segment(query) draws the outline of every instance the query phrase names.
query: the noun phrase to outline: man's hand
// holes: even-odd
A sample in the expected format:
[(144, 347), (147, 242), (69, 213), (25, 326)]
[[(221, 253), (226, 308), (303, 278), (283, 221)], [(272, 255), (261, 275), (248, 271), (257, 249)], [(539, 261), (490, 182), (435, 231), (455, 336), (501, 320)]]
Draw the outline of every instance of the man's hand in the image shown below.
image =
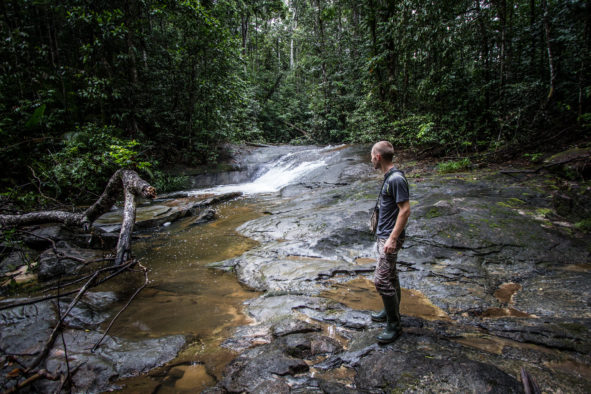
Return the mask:
[(397, 241), (396, 239), (388, 238), (385, 244), (384, 245), (384, 252), (387, 254), (391, 254), (395, 253)]

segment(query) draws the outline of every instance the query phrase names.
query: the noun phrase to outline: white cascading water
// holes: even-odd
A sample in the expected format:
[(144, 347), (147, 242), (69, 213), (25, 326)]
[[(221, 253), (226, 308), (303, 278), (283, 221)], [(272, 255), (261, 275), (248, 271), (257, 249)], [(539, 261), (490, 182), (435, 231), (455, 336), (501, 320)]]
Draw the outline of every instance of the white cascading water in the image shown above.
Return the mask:
[(222, 185), (211, 188), (192, 191), (192, 194), (221, 194), (233, 192), (242, 192), (245, 194), (255, 194), (276, 192), (288, 185), (293, 183), (310, 172), (318, 168), (325, 166), (328, 158), (324, 152), (335, 147), (328, 147), (321, 149), (316, 149), (290, 153), (270, 165), (268, 170), (251, 182), (239, 184)]

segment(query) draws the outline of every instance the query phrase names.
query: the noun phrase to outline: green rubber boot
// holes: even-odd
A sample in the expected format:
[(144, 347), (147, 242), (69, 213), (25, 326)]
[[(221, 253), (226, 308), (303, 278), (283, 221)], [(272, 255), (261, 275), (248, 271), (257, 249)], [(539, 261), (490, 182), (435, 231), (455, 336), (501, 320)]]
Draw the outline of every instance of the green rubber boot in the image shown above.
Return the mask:
[(381, 311), (373, 313), (371, 313), (371, 320), (375, 322), (386, 322), (387, 320), (387, 316), (386, 311), (387, 310), (383, 309)]
[(402, 333), (402, 329), (400, 321), (398, 298), (395, 294), (394, 296), (382, 296), (384, 304), (387, 317), (387, 323), (385, 329), (382, 333), (377, 336), (377, 341), (382, 344), (390, 343), (395, 341)]

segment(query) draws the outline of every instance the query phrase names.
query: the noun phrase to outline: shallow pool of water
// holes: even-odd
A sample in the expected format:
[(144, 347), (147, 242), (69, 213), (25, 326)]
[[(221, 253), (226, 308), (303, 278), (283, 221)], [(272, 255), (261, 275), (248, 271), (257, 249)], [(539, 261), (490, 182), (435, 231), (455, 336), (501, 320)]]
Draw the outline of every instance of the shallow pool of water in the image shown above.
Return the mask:
[[(224, 367), (234, 355), (219, 346), (229, 335), (232, 328), (250, 322), (243, 312), (243, 301), (260, 295), (240, 285), (234, 274), (208, 268), (207, 264), (238, 256), (256, 245), (255, 241), (240, 235), (234, 230), (241, 224), (262, 215), (248, 198), (229, 202), (216, 207), (217, 219), (213, 222), (202, 225), (193, 225), (194, 217), (183, 219), (157, 233), (146, 234), (133, 242), (134, 253), (141, 263), (149, 269), (150, 284), (139, 295), (121, 316), (111, 331), (111, 335), (129, 338), (161, 337), (166, 335), (181, 334), (189, 337), (189, 344), (176, 360), (146, 376), (120, 381), (126, 386), (124, 392), (144, 392), (156, 389), (160, 392), (183, 392), (190, 382), (194, 387), (211, 385), (215, 378), (219, 378)], [(131, 278), (126, 284), (127, 288), (114, 288), (124, 301), (127, 292), (131, 294), (143, 281)]]

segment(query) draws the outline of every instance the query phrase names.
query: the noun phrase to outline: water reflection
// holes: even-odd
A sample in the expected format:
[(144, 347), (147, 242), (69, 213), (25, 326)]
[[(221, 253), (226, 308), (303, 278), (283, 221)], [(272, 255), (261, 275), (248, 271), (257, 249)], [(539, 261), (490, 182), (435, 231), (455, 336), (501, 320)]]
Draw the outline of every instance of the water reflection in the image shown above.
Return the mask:
[[(383, 308), (382, 302), (375, 289), (373, 282), (365, 278), (357, 278), (344, 283), (335, 283), (332, 289), (322, 292), (321, 295), (325, 297), (344, 304), (353, 309), (362, 310), (378, 310)], [(400, 310), (401, 314), (417, 317), (427, 320), (442, 320), (447, 321), (451, 320), (447, 314), (441, 309), (433, 304), (424, 294), (417, 290), (401, 288), (402, 294)]]

